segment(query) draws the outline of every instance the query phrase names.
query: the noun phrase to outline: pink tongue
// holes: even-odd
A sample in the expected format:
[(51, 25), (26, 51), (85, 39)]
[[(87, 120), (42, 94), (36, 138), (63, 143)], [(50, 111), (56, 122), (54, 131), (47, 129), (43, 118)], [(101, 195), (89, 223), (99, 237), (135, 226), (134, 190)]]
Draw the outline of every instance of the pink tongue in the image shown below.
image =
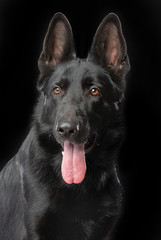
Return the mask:
[(75, 183), (77, 184), (82, 182), (85, 176), (86, 170), (85, 155), (84, 148), (84, 144), (71, 144), (71, 143), (67, 141), (65, 142), (64, 143), (64, 153), (61, 170), (62, 172), (62, 176), (65, 182), (69, 184)]

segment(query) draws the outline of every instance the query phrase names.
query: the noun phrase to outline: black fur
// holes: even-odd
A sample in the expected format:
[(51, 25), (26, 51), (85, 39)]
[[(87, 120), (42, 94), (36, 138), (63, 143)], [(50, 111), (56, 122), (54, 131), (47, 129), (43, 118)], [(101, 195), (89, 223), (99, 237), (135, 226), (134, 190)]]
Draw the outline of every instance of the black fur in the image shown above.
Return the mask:
[[(120, 209), (120, 185), (116, 171), (117, 156), (123, 134), (123, 125), (122, 110), (125, 82), (124, 78), (129, 69), (129, 64), (125, 42), (118, 17), (114, 14), (109, 14), (100, 25), (95, 35), (91, 49), (87, 59), (76, 59), (72, 30), (69, 23), (64, 14), (56, 13), (51, 21), (44, 43), (42, 52), (39, 61), (40, 76), (37, 86), (40, 92), (38, 102), (35, 108), (32, 127), (26, 139), (15, 157), (5, 166), (0, 175), (0, 239), (7, 240), (97, 240), (108, 239), (119, 215)], [(85, 154), (87, 169), (85, 177), (80, 184), (68, 184), (63, 180), (61, 172), (63, 141), (68, 141), (74, 144), (82, 144), (86, 142), (87, 153)]]

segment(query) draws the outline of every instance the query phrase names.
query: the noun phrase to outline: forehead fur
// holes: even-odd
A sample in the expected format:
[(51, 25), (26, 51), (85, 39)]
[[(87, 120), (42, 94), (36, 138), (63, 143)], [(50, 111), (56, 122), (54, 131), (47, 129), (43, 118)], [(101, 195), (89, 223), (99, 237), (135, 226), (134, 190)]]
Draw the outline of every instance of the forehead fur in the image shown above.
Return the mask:
[(63, 63), (58, 66), (57, 67), (53, 73), (50, 79), (50, 83), (57, 81), (61, 79), (67, 79), (71, 82), (74, 81), (76, 82), (81, 81), (81, 80), (90, 78), (94, 80), (95, 79), (100, 77), (98, 76), (104, 76), (104, 78), (110, 78), (110, 76), (107, 71), (106, 71), (100, 66), (86, 60), (77, 59), (72, 61), (64, 63)]

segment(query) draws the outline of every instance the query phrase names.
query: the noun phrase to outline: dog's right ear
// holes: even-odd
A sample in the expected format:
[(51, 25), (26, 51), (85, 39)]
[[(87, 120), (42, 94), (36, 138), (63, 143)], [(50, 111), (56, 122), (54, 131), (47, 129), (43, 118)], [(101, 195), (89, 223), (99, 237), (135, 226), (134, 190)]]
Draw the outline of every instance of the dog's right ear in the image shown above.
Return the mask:
[(74, 56), (75, 58), (75, 52), (73, 36), (72, 30), (69, 22), (65, 16), (61, 13), (56, 13), (51, 20), (50, 24), (49, 25), (47, 33), (45, 37), (43, 45), (43, 49), (39, 59), (38, 64), (40, 71), (40, 73), (43, 73), (52, 68), (61, 62), (67, 60), (71, 60)]

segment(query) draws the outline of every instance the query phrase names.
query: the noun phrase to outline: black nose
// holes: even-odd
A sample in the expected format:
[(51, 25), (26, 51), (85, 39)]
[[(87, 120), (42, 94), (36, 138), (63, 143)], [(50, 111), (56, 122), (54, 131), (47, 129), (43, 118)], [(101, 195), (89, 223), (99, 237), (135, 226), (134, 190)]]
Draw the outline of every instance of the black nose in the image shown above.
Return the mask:
[(77, 124), (73, 122), (61, 122), (57, 125), (56, 129), (61, 136), (69, 137), (75, 135), (79, 130), (79, 124)]

